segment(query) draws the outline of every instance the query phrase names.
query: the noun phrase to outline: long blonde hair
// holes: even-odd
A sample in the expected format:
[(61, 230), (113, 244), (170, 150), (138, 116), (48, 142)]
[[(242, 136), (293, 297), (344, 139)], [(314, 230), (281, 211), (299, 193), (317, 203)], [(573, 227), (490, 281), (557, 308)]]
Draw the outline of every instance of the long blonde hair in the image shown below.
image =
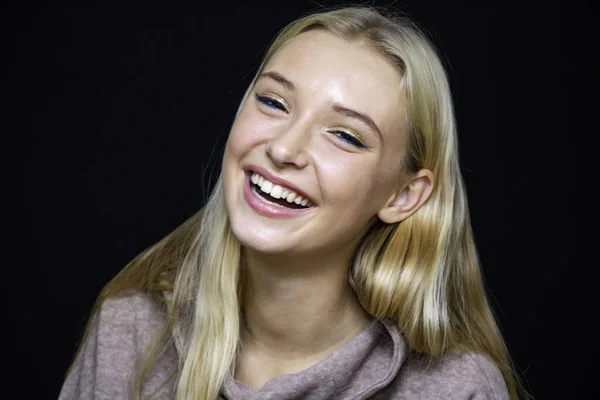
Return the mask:
[[(257, 72), (257, 76), (271, 56), (285, 43), (301, 33), (315, 29), (325, 30), (349, 41), (367, 45), (394, 65), (401, 74), (409, 124), (406, 153), (397, 155), (406, 172), (428, 169), (433, 172), (435, 185), (429, 200), (409, 218), (397, 224), (386, 224), (377, 220), (360, 244), (349, 272), (349, 281), (365, 310), (378, 319), (390, 318), (396, 321), (413, 351), (437, 357), (448, 350), (471, 351), (484, 354), (502, 371), (512, 399), (517, 398), (518, 383), (506, 348), (487, 301), (470, 224), (465, 187), (460, 171), (455, 121), (448, 79), (438, 56), (427, 38), (408, 18), (383, 14), (371, 7), (346, 7), (304, 16), (285, 27), (276, 37)], [(179, 365), (173, 367), (177, 399), (216, 399), (227, 374), (233, 374), (240, 336), (241, 246), (232, 233), (223, 199), (222, 180), (220, 176), (216, 185), (204, 207), (169, 235), (131, 261), (100, 293), (95, 309), (106, 299), (124, 293), (129, 289), (142, 290), (165, 304), (165, 323), (145, 353), (137, 375), (137, 394), (141, 396), (143, 384), (166, 346), (179, 342)], [(253, 86), (254, 80), (242, 100), (243, 104)]]

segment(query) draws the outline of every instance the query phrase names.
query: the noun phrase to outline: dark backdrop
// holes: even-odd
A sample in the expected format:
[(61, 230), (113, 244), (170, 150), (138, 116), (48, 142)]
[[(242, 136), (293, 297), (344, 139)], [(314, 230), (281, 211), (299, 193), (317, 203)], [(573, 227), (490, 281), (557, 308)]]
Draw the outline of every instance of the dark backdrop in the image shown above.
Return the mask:
[[(269, 41), (284, 24), (303, 12), (319, 8), (315, 1), (241, 3), (231, 0), (193, 8), (126, 6), (99, 2), (94, 5), (45, 5), (20, 2), (6, 5), (1, 20), (7, 42), (4, 54), (9, 71), (4, 77), (8, 104), (5, 129), (2, 137), (17, 141), (18, 147), (4, 147), (8, 157), (17, 157), (14, 169), (21, 173), (19, 206), (17, 215), (20, 247), (8, 249), (18, 256), (10, 271), (18, 274), (7, 286), (15, 323), (7, 323), (18, 357), (4, 366), (16, 390), (10, 398), (56, 398), (94, 299), (102, 286), (139, 252), (165, 235), (200, 207), (219, 166), (221, 153), (236, 107)], [(584, 118), (596, 111), (582, 100), (595, 81), (596, 63), (588, 9), (583, 4), (542, 2), (455, 2), (423, 0), (394, 3), (418, 21), (430, 34), (446, 62), (455, 99), (463, 173), (466, 180), (474, 230), (492, 303), (518, 368), (536, 398), (592, 398), (592, 368), (583, 362), (598, 356), (592, 328), (598, 302), (592, 291), (591, 271), (597, 266), (582, 259), (579, 243), (585, 241), (576, 225), (581, 218), (577, 211), (590, 203), (581, 203), (589, 189), (580, 185), (579, 177), (593, 178), (575, 159), (575, 144), (585, 148), (594, 131)]]

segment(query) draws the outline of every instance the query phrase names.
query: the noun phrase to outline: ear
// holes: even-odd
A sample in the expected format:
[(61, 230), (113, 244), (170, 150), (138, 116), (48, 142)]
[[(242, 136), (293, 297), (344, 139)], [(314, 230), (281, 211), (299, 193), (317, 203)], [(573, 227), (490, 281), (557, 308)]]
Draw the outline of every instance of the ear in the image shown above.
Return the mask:
[(415, 212), (428, 199), (432, 192), (434, 184), (433, 179), (433, 174), (430, 170), (423, 169), (410, 176), (408, 180), (397, 190), (393, 193), (386, 204), (377, 214), (380, 219), (384, 222), (390, 224), (399, 222), (407, 218)]

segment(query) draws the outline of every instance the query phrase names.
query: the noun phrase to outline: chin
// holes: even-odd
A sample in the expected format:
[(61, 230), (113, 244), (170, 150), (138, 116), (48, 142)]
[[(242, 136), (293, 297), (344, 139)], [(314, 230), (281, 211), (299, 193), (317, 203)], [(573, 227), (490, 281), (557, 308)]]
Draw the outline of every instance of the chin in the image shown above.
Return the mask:
[(240, 223), (238, 224), (231, 222), (231, 228), (234, 235), (243, 247), (259, 253), (270, 254), (281, 254), (292, 251), (294, 247), (291, 243), (291, 237), (289, 242), (282, 240), (282, 234), (274, 230), (262, 228), (256, 230), (249, 228), (249, 223)]

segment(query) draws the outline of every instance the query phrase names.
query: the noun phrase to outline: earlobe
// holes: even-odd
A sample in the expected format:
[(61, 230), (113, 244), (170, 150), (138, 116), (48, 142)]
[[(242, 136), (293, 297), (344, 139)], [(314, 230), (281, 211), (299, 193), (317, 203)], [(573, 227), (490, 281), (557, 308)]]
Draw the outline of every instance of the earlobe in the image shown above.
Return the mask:
[(379, 218), (384, 222), (390, 224), (399, 222), (407, 218), (419, 209), (427, 200), (430, 196), (433, 190), (433, 173), (429, 170), (423, 169), (410, 177), (408, 181), (403, 186), (393, 193), (382, 209), (377, 214)]

